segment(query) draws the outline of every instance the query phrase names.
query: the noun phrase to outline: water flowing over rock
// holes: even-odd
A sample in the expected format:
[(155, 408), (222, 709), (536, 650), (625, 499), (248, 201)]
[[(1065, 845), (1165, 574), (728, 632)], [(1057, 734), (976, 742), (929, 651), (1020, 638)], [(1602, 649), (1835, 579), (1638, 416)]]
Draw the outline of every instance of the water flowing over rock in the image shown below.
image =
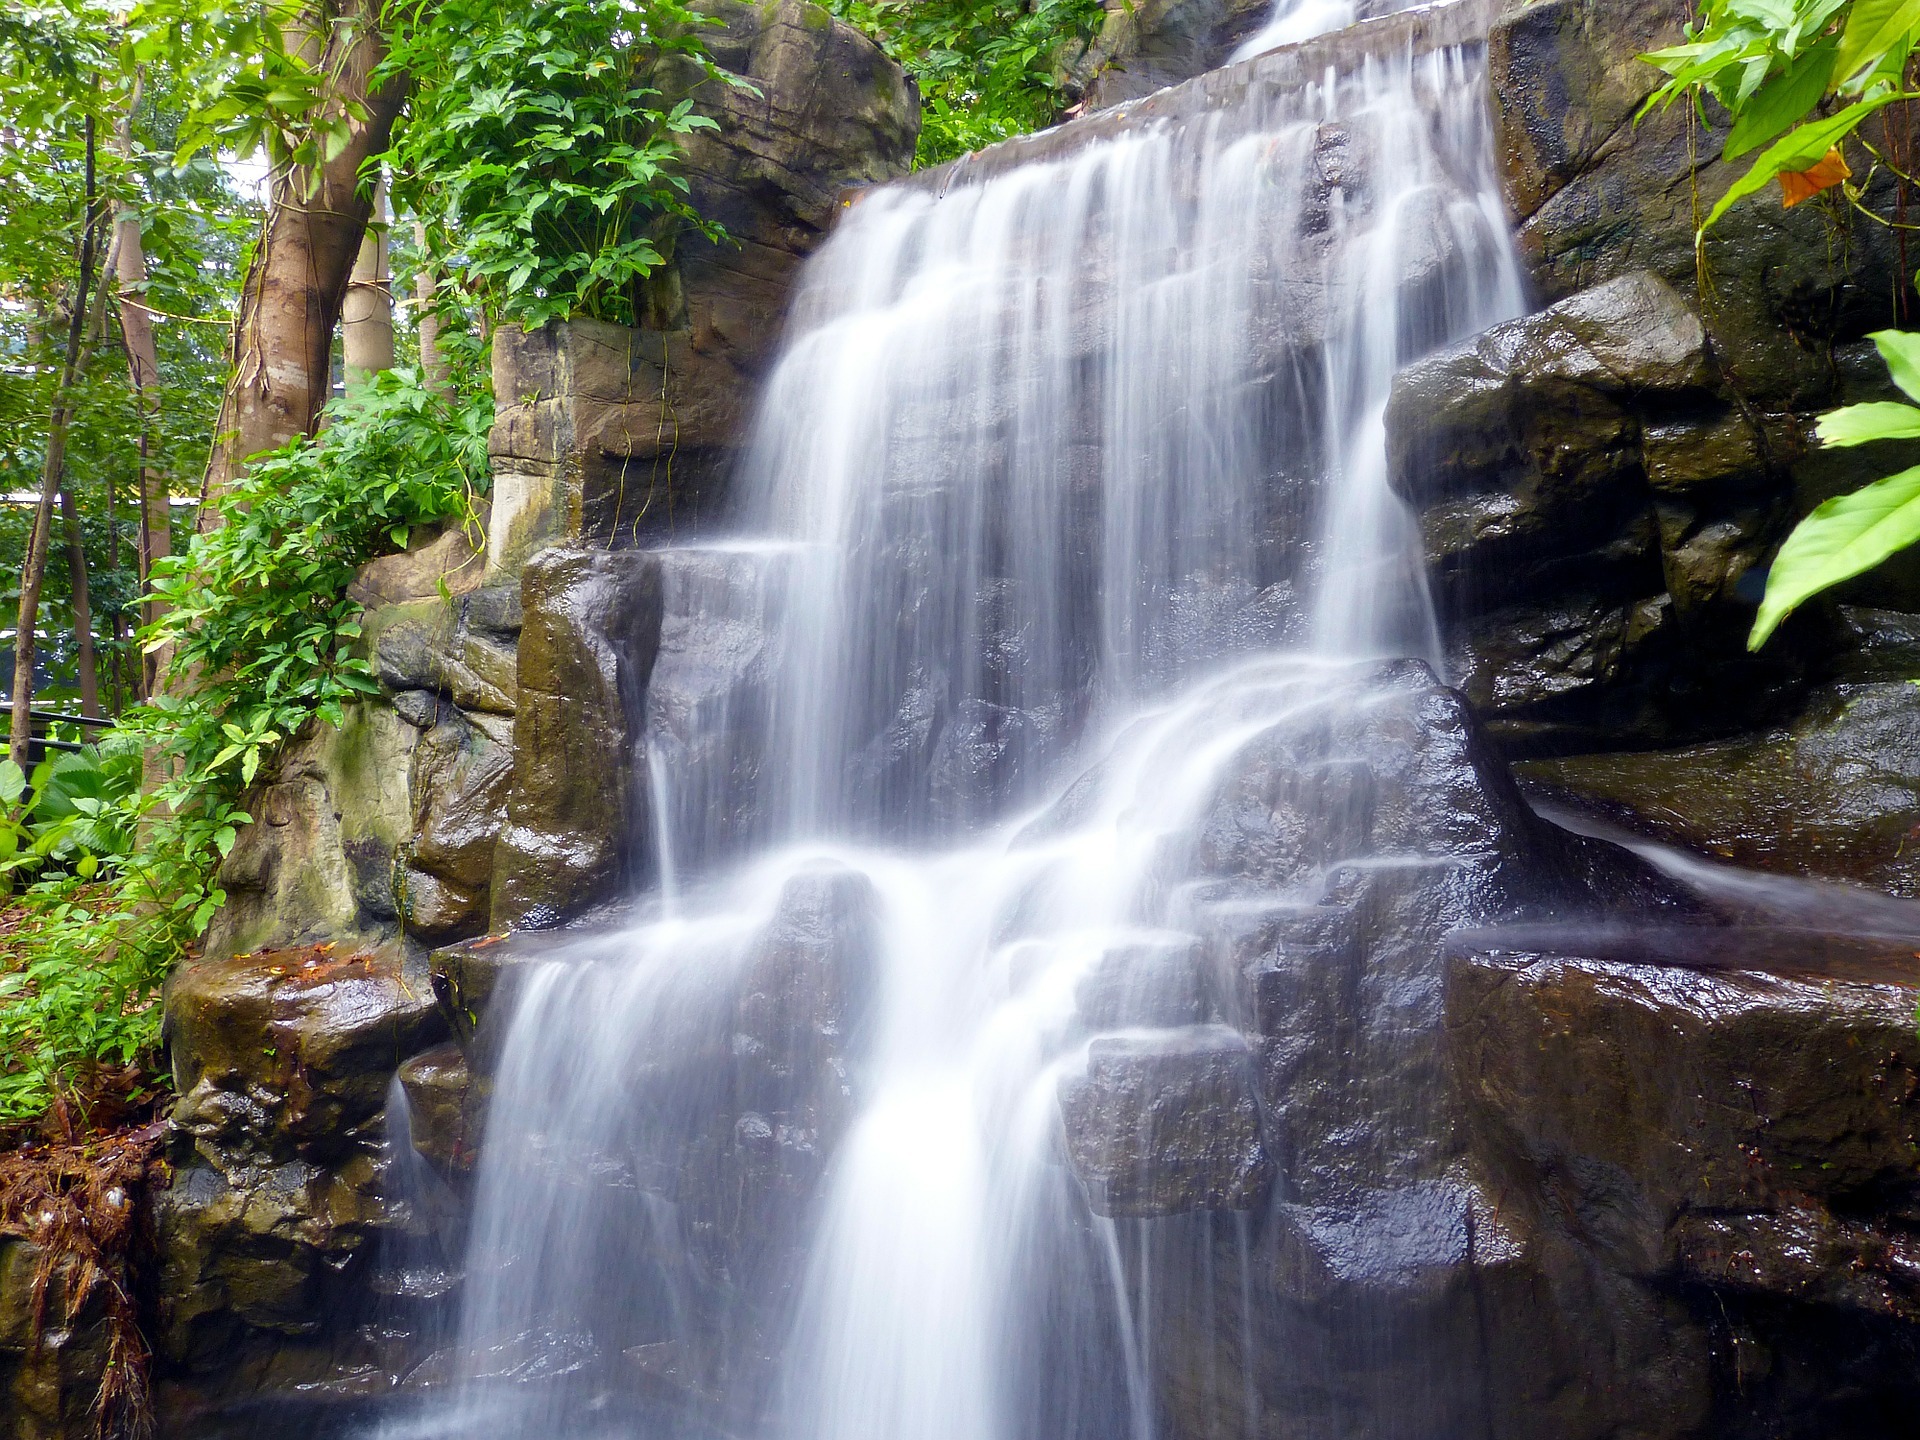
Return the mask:
[[(741, 245), (681, 247), (638, 328), (581, 321), (496, 339), (496, 495), (484, 568), (444, 537), (363, 580), (379, 699), (291, 749), (227, 869), (235, 904), (166, 1002), (180, 1101), (159, 1219), (171, 1412), (192, 1435), (294, 1413), (329, 1435), (377, 1396), (369, 1438), (648, 1436), (693, 1440), (1737, 1439), (1906, 1427), (1920, 1326), (1912, 1242), (1917, 918), (1904, 901), (1716, 868), (1646, 838), (1678, 839), (1770, 866), (1905, 888), (1907, 669), (1920, 644), (1900, 615), (1810, 608), (1759, 663), (1741, 649), (1756, 580), (1794, 507), (1837, 476), (1804, 453), (1809, 410), (1871, 389), (1858, 341), (1890, 294), (1890, 242), (1874, 235), (1825, 270), (1801, 252), (1811, 215), (1736, 214), (1708, 251), (1726, 286), (1694, 288), (1688, 186), (1725, 170), (1684, 160), (1674, 114), (1629, 125), (1675, 13), (1590, 0), (1432, 6), (1184, 0), (1118, 7), (1072, 83), (1123, 105), (893, 183), (914, 146), (910, 85), (854, 31), (804, 4), (717, 5), (714, 56), (761, 90), (698, 92), (724, 123), (686, 149), (695, 198)], [(1706, 740), (1780, 718), (1777, 734), (1632, 757), (1572, 753)], [(1849, 764), (1857, 733), (1896, 740), (1884, 774)], [(1807, 676), (1841, 687), (1789, 725)], [(1784, 795), (1802, 830), (1769, 851)]]

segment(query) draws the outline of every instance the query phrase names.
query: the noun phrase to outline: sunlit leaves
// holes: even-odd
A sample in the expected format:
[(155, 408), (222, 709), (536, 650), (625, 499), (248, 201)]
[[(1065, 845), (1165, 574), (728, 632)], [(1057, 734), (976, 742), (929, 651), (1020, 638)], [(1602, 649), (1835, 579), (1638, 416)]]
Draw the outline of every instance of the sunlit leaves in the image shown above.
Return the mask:
[(630, 324), (641, 318), (643, 283), (661, 264), (676, 230), (719, 237), (719, 230), (695, 213), (678, 167), (683, 140), (715, 125), (690, 95), (668, 96), (668, 79), (680, 91), (742, 83), (711, 65), (699, 37), (713, 21), (671, 0), (632, 5), (616, 0), (566, 0), (531, 8), (498, 7), (487, 0), (446, 0), (410, 11), (391, 38), (390, 68), (409, 74), (416, 89), (389, 156), (396, 199), (425, 218), (466, 282), (507, 318), (531, 326), (575, 313)]
[[(1758, 649), (1789, 614), (1808, 598), (1874, 567), (1893, 554), (1920, 541), (1920, 467), (1912, 467), (1820, 505), (1789, 534), (1769, 572), (1764, 597), (1749, 638), (1749, 649)], [(1920, 406), (1894, 402), (1871, 402), (1844, 407), (1821, 416), (1816, 431), (1822, 444), (1835, 447), (1856, 446), (1880, 441), (1920, 439)], [(1907, 396), (1920, 401), (1920, 334), (1889, 330), (1872, 335), (1895, 383)]]

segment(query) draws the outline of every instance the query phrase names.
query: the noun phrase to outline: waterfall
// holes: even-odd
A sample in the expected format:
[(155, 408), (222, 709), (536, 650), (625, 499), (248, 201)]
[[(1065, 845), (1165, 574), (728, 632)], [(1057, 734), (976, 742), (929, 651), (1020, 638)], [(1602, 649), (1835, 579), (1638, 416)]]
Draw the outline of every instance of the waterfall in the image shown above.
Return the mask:
[[(735, 542), (664, 555), (668, 619), (659, 664), (693, 679), (648, 706), (656, 836), (672, 912), (620, 932), (561, 938), (525, 979), (500, 1055), (475, 1202), (460, 1343), (467, 1377), (433, 1422), (435, 1433), (515, 1436), (744, 1434), (784, 1440), (1147, 1440), (1160, 1434), (1169, 1354), (1192, 1374), (1228, 1372), (1264, 1322), (1245, 1235), (1283, 1162), (1263, 1147), (1244, 1026), (1210, 970), (1219, 936), (1255, 903), (1332, 914), (1285, 889), (1210, 881), (1221, 800), (1261, 745), (1338, 755), (1407, 694), (1395, 657), (1438, 658), (1416, 533), (1386, 482), (1381, 417), (1391, 373), (1408, 359), (1519, 311), (1522, 298), (1490, 155), (1479, 46), (1373, 55), (1287, 90), (1250, 88), (1243, 103), (1122, 129), (1065, 154), (974, 176), (964, 167), (863, 198), (809, 266), (751, 436)], [(1207, 1165), (1166, 1174), (1104, 1164), (1084, 1136), (1195, 1124)], [(1278, 1433), (1248, 1379), (1210, 1412), (1220, 1437)], [(1166, 1286), (1201, 1287), (1217, 1324), (1175, 1336), (1158, 1320)], [(1328, 834), (1312, 885), (1344, 865), (1390, 864)], [(708, 645), (751, 658), (751, 686), (714, 685)], [(1182, 1115), (1127, 1108), (1157, 1084), (1189, 1098)]]

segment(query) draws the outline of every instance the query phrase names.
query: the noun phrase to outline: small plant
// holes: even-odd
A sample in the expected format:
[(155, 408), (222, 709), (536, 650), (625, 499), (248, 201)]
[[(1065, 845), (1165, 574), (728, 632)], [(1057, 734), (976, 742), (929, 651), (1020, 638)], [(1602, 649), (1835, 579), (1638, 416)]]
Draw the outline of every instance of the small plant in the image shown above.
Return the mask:
[[(201, 936), (224, 898), (216, 873), (250, 818), (241, 797), (283, 744), (315, 720), (338, 722), (345, 704), (376, 689), (370, 665), (356, 650), (358, 608), (345, 587), (365, 560), (403, 547), (419, 526), (472, 522), (472, 503), (487, 483), (486, 438), (492, 414), (477, 343), (457, 342), (457, 400), (434, 393), (410, 370), (387, 371), (331, 409), (322, 434), (257, 459), (220, 506), (223, 523), (158, 570), (155, 586), (173, 608), (142, 641), (171, 649), (175, 692), (128, 715), (100, 751), (36, 767), (33, 779), (0, 769), (1, 824), (24, 885), (13, 902), (24, 917), (0, 943), (0, 1120), (34, 1116), (89, 1066), (135, 1063), (151, 1055), (157, 1035), (159, 985)], [(132, 782), (142, 756), (161, 780), (144, 791)]]
[(1083, 56), (1107, 15), (1100, 0), (875, 0), (828, 0), (830, 10), (871, 35), (918, 82), (922, 99), (922, 124), (915, 165), (937, 165), (998, 141), (1055, 123), (1069, 96), (1068, 66)]
[(716, 240), (725, 233), (693, 211), (679, 166), (681, 139), (716, 123), (695, 111), (692, 97), (667, 98), (660, 78), (672, 60), (676, 77), (746, 87), (711, 62), (699, 32), (717, 21), (673, 0), (560, 0), (532, 7), (499, 6), (490, 0), (417, 2), (397, 14), (383, 74), (410, 76), (416, 91), (387, 156), (397, 202), (427, 220), (437, 254), (457, 257), (465, 283), (498, 316), (530, 327), (576, 314), (630, 325), (644, 317), (644, 282), (665, 260), (677, 231), (688, 227)]
[[(1858, 140), (1861, 123), (1894, 101), (1917, 98), (1904, 80), (1920, 22), (1920, 0), (1703, 0), (1684, 43), (1640, 56), (1671, 77), (1645, 101), (1641, 115), (1686, 98), (1707, 125), (1705, 98), (1714, 98), (1733, 120), (1721, 156), (1728, 161), (1766, 147), (1713, 206), (1699, 229), (1699, 239), (1741, 200), (1777, 180), (1788, 207), (1836, 186), (1856, 205), (1861, 192), (1841, 149), (1850, 136)], [(1876, 165), (1889, 165), (1886, 157), (1860, 139)]]
[[(1870, 569), (1920, 539), (1920, 465), (1879, 479), (1856, 491), (1827, 500), (1799, 523), (1783, 544), (1768, 575), (1764, 597), (1749, 638), (1749, 650), (1758, 650), (1790, 613), (1808, 598)], [(1819, 417), (1816, 433), (1823, 446), (1850, 447), (1879, 441), (1920, 439), (1920, 405), (1888, 401), (1846, 406)], [(1872, 336), (1895, 385), (1912, 400), (1920, 403), (1920, 334), (1887, 329)]]

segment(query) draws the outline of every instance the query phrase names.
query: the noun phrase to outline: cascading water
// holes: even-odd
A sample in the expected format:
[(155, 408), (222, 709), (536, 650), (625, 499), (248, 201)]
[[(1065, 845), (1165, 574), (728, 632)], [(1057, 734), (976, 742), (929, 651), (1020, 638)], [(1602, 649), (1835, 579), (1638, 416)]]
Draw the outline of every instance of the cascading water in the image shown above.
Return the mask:
[[(858, 204), (810, 266), (752, 438), (738, 543), (663, 554), (668, 616), (646, 722), (662, 900), (655, 917), (613, 934), (554, 940), (546, 963), (527, 966), (499, 1056), (472, 1226), (460, 1349), (467, 1377), (428, 1428), (513, 1436), (743, 1433), (792, 1440), (1148, 1440), (1162, 1426), (1170, 1366), (1229, 1371), (1263, 1326), (1246, 1235), (1287, 1157), (1269, 1153), (1242, 1015), (1213, 970), (1222, 937), (1245, 923), (1317, 925), (1372, 869), (1445, 864), (1331, 828), (1308, 869), (1257, 888), (1220, 881), (1220, 806), (1256, 751), (1335, 774), (1366, 737), (1399, 725), (1413, 671), (1379, 662), (1437, 649), (1413, 530), (1387, 485), (1380, 419), (1391, 374), (1409, 358), (1517, 312), (1522, 300), (1489, 153), (1477, 46), (1375, 56), (1283, 94), (1251, 86), (1241, 106), (1141, 128), (973, 182), (965, 172), (881, 190)], [(1276, 1434), (1250, 1379), (1210, 1404), (1207, 1434)], [(1207, 1163), (1151, 1170), (1102, 1160), (1099, 1134), (1193, 1148)], [(1217, 1322), (1196, 1339), (1163, 1333), (1165, 1285), (1201, 1286)], [(702, 658), (716, 645), (733, 661), (726, 684)], [(1416, 1092), (1374, 1107), (1419, 1110)]]

